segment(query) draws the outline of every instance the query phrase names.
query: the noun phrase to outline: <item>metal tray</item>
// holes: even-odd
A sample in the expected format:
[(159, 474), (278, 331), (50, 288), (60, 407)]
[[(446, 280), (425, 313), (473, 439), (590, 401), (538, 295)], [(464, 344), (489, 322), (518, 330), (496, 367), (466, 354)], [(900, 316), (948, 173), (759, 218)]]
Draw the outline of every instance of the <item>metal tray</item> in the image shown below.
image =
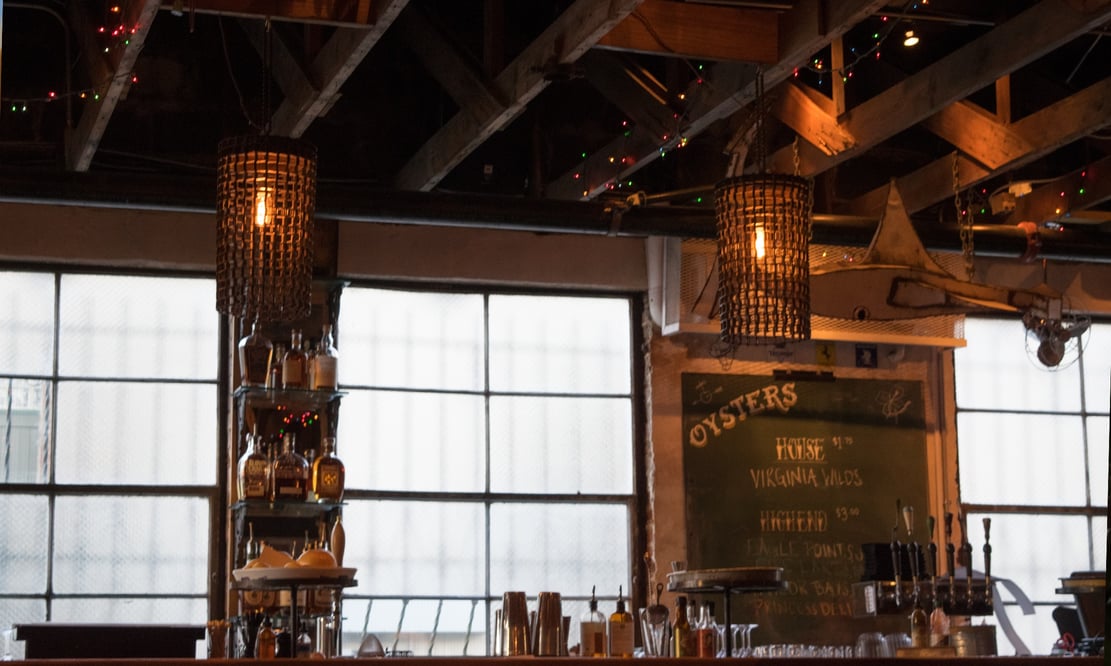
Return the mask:
[(668, 590), (674, 592), (757, 592), (780, 591), (787, 588), (787, 582), (784, 578), (784, 569), (780, 567), (735, 567), (698, 570), (687, 570), (668, 573)]

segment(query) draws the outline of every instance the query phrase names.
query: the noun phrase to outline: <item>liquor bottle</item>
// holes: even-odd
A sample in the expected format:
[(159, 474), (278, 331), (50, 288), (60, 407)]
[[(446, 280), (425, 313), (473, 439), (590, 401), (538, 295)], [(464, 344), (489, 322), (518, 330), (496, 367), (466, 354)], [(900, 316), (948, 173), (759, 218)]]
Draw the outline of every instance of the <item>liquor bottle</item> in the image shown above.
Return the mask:
[(241, 386), (265, 386), (268, 376), (273, 348), (271, 341), (261, 334), (257, 319), (252, 325), (250, 334), (242, 338), (238, 344), (238, 350), (240, 366)]
[(699, 619), (696, 626), (697, 648), (697, 656), (701, 658), (718, 658), (719, 646), (719, 629), (714, 616), (714, 602), (707, 601), (701, 605)]
[(676, 603), (677, 612), (675, 621), (672, 627), (672, 656), (678, 658), (696, 656), (691, 650), (691, 642), (692, 628), (688, 619), (687, 600), (686, 596), (678, 596)]
[(269, 615), (263, 621), (258, 630), (255, 643), (255, 658), (262, 660), (272, 660), (276, 658), (276, 636)]
[(301, 389), (306, 388), (306, 358), (302, 346), (302, 333), (300, 329), (293, 329), (291, 333), (291, 343), (282, 360), (282, 389)]
[(301, 501), (306, 500), (309, 475), (308, 463), (302, 455), (294, 449), (294, 434), (285, 432), (282, 452), (274, 459), (272, 474), (272, 492), (271, 499), (275, 501), (282, 500)]
[(314, 358), (315, 373), (312, 388), (319, 390), (335, 390), (338, 386), (338, 352), (334, 344), (331, 324), (323, 324), (322, 337)]
[(315, 387), (316, 362), (315, 358), (317, 351), (317, 347), (308, 340), (304, 340), (302, 348), (305, 355), (305, 388), (311, 389)]
[(608, 625), (609, 657), (634, 657), (634, 627), (632, 615), (626, 609), (621, 587), (619, 590), (619, 596), (616, 603), (616, 611), (610, 615)]
[(580, 623), (580, 657), (606, 657), (606, 618), (599, 610), (595, 594), (595, 588), (592, 588), (592, 596), (589, 603), (589, 610), (583, 614)]
[(322, 438), (321, 453), (312, 463), (312, 490), (318, 502), (328, 501), (339, 502), (343, 496), (345, 480), (345, 468), (343, 462), (334, 455), (335, 443), (335, 437), (326, 437)]
[(287, 348), (284, 343), (278, 343), (274, 346), (269, 371), (266, 380), (265, 388), (270, 389), (276, 389), (281, 388), (282, 382), (282, 367)]
[(248, 447), (238, 462), (237, 478), (238, 482), (237, 487), (239, 499), (265, 499), (269, 496), (270, 486), (270, 463), (261, 446), (261, 439), (256, 432), (248, 436)]

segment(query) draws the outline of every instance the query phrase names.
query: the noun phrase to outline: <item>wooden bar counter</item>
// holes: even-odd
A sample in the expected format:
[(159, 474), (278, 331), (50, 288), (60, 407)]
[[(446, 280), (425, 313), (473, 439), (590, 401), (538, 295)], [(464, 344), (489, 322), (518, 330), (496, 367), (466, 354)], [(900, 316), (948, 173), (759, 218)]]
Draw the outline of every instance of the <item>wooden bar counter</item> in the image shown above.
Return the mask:
[(1103, 657), (1041, 657), (973, 657), (936, 659), (932, 658), (862, 658), (827, 660), (815, 658), (774, 658), (680, 659), (669, 658), (649, 659), (614, 659), (565, 657), (557, 658), (535, 657), (438, 657), (354, 658), (350, 657), (326, 659), (298, 658), (286, 658), (271, 660), (241, 659), (54, 659), (29, 660), (18, 662), (30, 666), (56, 666), (60, 664), (76, 664), (80, 666), (127, 666), (135, 664), (149, 664), (153, 666), (194, 666), (200, 662), (213, 666), (242, 666), (248, 664), (270, 664), (280, 666), (318, 666), (322, 664), (334, 664), (338, 665), (400, 663), (410, 666), (616, 666), (634, 661), (648, 663), (654, 666), (750, 666), (761, 662), (770, 666), (811, 666), (822, 661), (835, 661), (861, 666), (939, 666), (957, 661), (968, 666), (1041, 666), (1058, 665), (1065, 659), (1074, 666), (1092, 666), (1103, 663)]

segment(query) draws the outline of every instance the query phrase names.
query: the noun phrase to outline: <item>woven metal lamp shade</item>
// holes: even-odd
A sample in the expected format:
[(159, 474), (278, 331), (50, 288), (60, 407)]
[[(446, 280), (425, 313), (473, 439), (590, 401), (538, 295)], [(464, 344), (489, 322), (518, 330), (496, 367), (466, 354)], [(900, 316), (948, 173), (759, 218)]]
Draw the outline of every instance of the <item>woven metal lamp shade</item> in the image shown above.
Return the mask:
[(771, 344), (810, 339), (809, 247), (812, 200), (811, 183), (802, 177), (778, 174), (760, 174), (727, 179), (716, 186), (715, 195), (719, 272), (718, 299), (723, 342), (731, 346), (742, 345)]
[(235, 137), (223, 140), (219, 146), (217, 180), (217, 310), (221, 313), (245, 318), (249, 321), (289, 321), (308, 317), (311, 307), (311, 286), (313, 267), (313, 235), (316, 189), (316, 152), (314, 147), (298, 140), (264, 135)]

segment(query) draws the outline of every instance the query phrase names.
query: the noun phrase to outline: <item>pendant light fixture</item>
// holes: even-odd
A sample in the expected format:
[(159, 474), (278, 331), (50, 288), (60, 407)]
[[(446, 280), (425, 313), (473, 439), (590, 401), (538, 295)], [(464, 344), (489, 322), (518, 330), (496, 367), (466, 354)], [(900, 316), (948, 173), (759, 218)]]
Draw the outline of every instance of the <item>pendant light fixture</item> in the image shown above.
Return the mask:
[(219, 143), (217, 173), (217, 310), (223, 314), (238, 316), (248, 321), (275, 322), (301, 319), (310, 315), (313, 262), (313, 234), (316, 187), (316, 149), (302, 140), (269, 135), (270, 23), (267, 19), (265, 45), (266, 75), (264, 112), (267, 119), (261, 134), (230, 137)]
[(715, 207), (718, 245), (718, 296), (722, 342), (730, 350), (739, 345), (775, 344), (810, 339), (809, 241), (811, 233), (812, 183), (797, 175), (797, 146), (795, 175), (766, 173), (765, 106), (763, 75), (758, 73), (756, 81), (756, 123), (754, 141), (760, 173), (724, 179), (715, 187)]

